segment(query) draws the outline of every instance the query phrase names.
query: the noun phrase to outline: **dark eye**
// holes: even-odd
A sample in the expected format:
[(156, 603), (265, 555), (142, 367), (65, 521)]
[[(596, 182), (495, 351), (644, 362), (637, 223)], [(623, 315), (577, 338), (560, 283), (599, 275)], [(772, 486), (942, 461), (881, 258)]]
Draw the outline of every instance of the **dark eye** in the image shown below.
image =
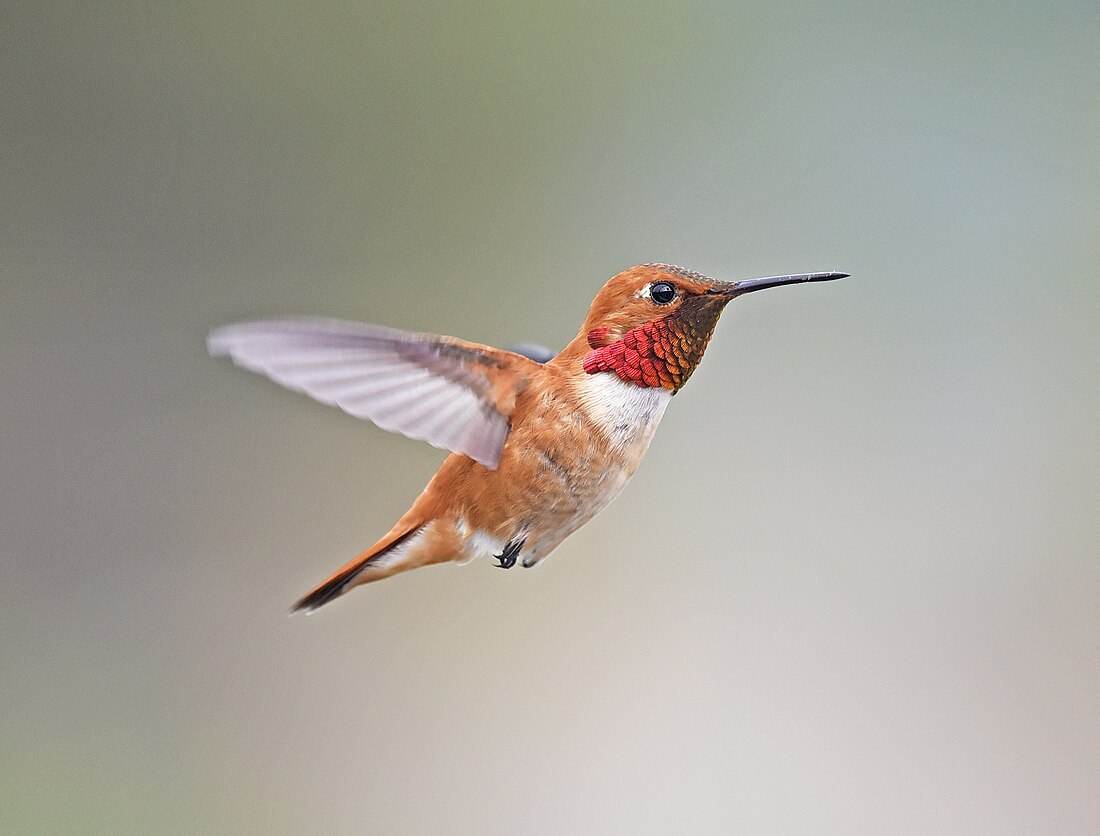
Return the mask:
[(663, 305), (668, 304), (674, 300), (676, 296), (676, 290), (674, 286), (667, 282), (656, 282), (650, 286), (650, 294), (653, 301), (658, 304)]

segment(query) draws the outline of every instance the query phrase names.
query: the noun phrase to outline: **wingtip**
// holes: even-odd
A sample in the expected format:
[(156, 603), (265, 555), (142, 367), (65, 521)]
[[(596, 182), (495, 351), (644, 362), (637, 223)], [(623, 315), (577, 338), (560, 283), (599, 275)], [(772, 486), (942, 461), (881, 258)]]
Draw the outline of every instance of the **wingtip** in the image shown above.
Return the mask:
[(540, 364), (544, 364), (552, 360), (557, 353), (546, 347), (533, 343), (524, 342), (512, 345), (508, 348), (512, 352)]
[(487, 470), (494, 471), (498, 469), (500, 464), (500, 453), (492, 457), (482, 455), (474, 456), (470, 456), (473, 460), (487, 469)]
[(219, 326), (210, 331), (206, 340), (207, 349), (212, 356), (231, 356), (244, 345), (253, 340), (263, 340), (272, 336), (275, 329), (300, 322), (307, 322), (308, 320), (268, 320), (242, 321)]
[(233, 326), (221, 326), (210, 331), (206, 339), (206, 347), (209, 354), (214, 357), (229, 356), (231, 352), (230, 343), (228, 337), (228, 333)]

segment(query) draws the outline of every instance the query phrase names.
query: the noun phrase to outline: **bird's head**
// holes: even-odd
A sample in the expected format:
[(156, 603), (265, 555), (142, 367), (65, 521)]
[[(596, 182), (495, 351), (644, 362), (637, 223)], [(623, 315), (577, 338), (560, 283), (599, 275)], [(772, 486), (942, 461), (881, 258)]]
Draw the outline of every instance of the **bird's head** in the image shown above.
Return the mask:
[(663, 387), (674, 392), (682, 387), (699, 363), (723, 309), (734, 298), (748, 292), (787, 284), (843, 278), (848, 274), (831, 272), (769, 277), (733, 282), (720, 281), (680, 267), (663, 264), (644, 264), (629, 269), (608, 280), (594, 300), (573, 352), (563, 352), (565, 361), (580, 359), (585, 374), (613, 372), (623, 380), (644, 387)]

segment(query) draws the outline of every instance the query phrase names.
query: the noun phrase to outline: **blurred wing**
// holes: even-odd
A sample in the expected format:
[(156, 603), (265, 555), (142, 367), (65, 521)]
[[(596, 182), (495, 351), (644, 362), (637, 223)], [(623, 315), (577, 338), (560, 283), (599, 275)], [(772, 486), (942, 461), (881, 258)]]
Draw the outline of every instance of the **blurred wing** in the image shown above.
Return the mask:
[(207, 340), (211, 355), (229, 357), (238, 365), (264, 375), (285, 386), (391, 430), (470, 457), (489, 468), (496, 469), (510, 427), (509, 420), (527, 360), (515, 354), (446, 337), (411, 333), (369, 325), (331, 320), (288, 320), (241, 323), (214, 330)]
[(520, 355), (540, 364), (545, 364), (555, 357), (555, 352), (544, 346), (534, 343), (529, 343), (525, 342), (510, 346), (510, 350)]

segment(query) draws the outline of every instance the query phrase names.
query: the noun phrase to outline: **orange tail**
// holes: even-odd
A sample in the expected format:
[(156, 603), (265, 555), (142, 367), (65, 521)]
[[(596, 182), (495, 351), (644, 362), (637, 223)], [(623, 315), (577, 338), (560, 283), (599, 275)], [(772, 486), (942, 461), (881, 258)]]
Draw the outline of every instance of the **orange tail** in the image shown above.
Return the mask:
[(308, 614), (342, 595), (354, 586), (380, 579), (412, 567), (404, 560), (414, 540), (426, 528), (426, 524), (414, 524), (403, 527), (399, 525), (383, 538), (298, 601), (292, 609), (292, 613), (305, 610)]

